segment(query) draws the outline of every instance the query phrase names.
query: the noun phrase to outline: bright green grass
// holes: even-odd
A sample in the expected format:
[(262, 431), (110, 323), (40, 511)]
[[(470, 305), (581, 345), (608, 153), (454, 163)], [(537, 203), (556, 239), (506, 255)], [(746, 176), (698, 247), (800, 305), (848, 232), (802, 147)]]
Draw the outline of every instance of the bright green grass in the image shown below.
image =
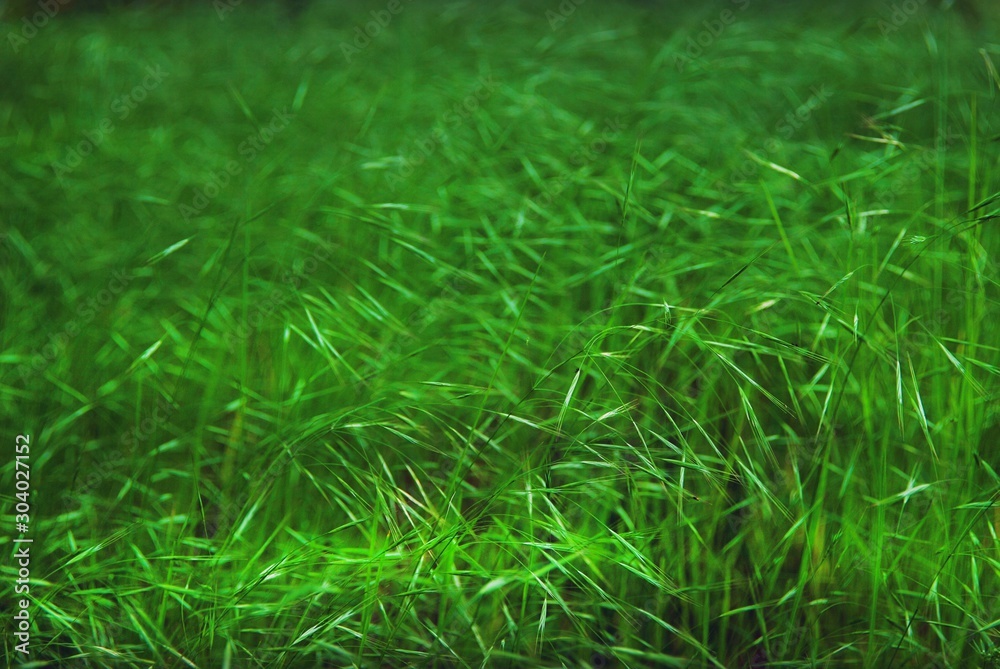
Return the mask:
[[(377, 5), (347, 13), (319, 7), (300, 23), (243, 5), (220, 22), (211, 11), (68, 17), (49, 24), (17, 54), (0, 48), (0, 200), (3, 204), (2, 441), (13, 455), (15, 434), (31, 433), (33, 667), (995, 667), (1000, 634), (997, 198), (999, 46), (962, 16), (926, 4), (886, 39), (879, 31), (882, 7), (804, 11), (725, 3), (686, 13), (649, 4), (582, 5), (554, 32), (541, 2), (487, 10), (465, 3), (412, 3), (348, 65), (339, 46)], [(114, 132), (59, 181), (51, 165), (108, 117)], [(695, 62), (674, 59), (727, 6), (737, 17)], [(111, 105), (142, 82), (148, 65), (168, 73), (124, 119)], [(231, 160), (241, 169), (200, 212), (181, 210)], [(285, 107), (292, 120), (252, 157), (243, 142)], [(14, 527), (14, 463), (3, 459), (5, 527)], [(12, 663), (14, 594), (5, 588), (3, 651)], [(479, 93), (474, 113), (455, 114)]]

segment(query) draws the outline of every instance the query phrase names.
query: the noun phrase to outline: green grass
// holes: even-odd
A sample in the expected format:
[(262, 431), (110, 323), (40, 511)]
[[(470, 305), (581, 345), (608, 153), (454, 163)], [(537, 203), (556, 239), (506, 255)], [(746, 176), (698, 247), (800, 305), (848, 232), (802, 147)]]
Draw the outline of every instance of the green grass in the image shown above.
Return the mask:
[[(342, 45), (381, 5), (343, 9), (321, 4), (298, 19), (242, 4), (220, 21), (210, 7), (58, 16), (18, 49), (0, 48), (0, 154), (3, 438), (13, 456), (3, 466), (4, 523), (15, 527), (14, 436), (31, 434), (31, 655), (26, 667), (995, 667), (1000, 650), (1000, 415), (998, 411), (998, 44), (965, 14), (927, 4), (884, 37), (885, 6), (813, 8), (726, 3), (686, 10), (654, 3), (582, 4), (551, 30), (548, 5), (523, 2), (490, 9), (467, 3), (411, 3), (347, 62)], [(692, 60), (684, 49), (728, 7), (735, 18)], [(5, 591), (3, 652), (14, 667), (17, 596)], [(77, 164), (70, 152), (89, 134), (96, 147)], [(19, 570), (14, 557), (0, 567), (13, 582)]]

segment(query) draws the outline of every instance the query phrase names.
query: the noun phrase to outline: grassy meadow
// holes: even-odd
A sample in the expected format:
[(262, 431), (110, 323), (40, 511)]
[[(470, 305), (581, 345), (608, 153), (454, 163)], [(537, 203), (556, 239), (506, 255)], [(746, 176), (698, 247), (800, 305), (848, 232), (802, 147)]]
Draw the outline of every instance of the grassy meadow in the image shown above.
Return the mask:
[(279, 5), (223, 1), (94, 11), (8, 12), (0, 56), (0, 401), (5, 539), (2, 654), (12, 667), (367, 668), (1000, 668), (1000, 262), (1000, 84), (996, 13), (987, 3), (595, 2), (337, 2)]

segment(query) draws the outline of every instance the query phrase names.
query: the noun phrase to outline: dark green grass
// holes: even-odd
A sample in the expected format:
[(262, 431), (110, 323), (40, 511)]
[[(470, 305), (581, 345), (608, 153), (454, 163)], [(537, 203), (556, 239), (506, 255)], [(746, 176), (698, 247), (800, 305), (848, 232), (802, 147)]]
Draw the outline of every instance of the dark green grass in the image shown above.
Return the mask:
[[(340, 45), (382, 5), (341, 11), (321, 5), (294, 21), (279, 12), (240, 6), (221, 22), (209, 8), (61, 17), (0, 63), (9, 83), (0, 89), (3, 307), (2, 377), (4, 440), (32, 434), (32, 666), (127, 667), (995, 667), (998, 641), (998, 440), (997, 47), (984, 16), (926, 5), (885, 36), (886, 8), (859, 4), (844, 11), (719, 3), (692, 11), (647, 4), (581, 5), (552, 31), (545, 5), (411, 4), (347, 63)], [(698, 32), (732, 6), (735, 20), (694, 59), (678, 60)], [(74, 168), (52, 167), (108, 117), (114, 129)], [(159, 66), (166, 74), (124, 118), (112, 106)], [(250, 152), (246, 144), (279, 110), (291, 119)], [(14, 527), (14, 463), (4, 467), (5, 522)], [(13, 663), (13, 595), (7, 593), (3, 650)], [(227, 182), (200, 203), (210, 181)]]

